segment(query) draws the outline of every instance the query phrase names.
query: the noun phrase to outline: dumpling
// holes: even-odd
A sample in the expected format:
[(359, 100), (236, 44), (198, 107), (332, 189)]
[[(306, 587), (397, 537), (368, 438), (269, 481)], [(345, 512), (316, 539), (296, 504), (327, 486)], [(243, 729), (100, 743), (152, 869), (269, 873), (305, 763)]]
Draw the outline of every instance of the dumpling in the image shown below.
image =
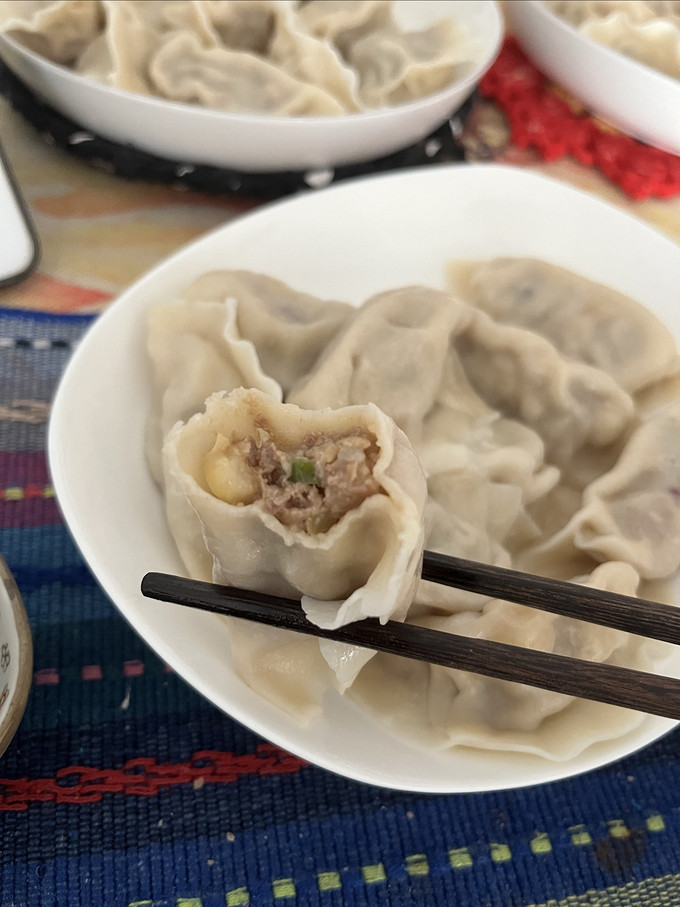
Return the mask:
[(633, 566), (644, 580), (667, 578), (680, 566), (680, 458), (677, 453), (680, 434), (680, 403), (675, 402), (654, 410), (635, 428), (624, 446), (620, 457), (612, 469), (592, 482), (584, 491), (581, 506), (564, 526), (545, 542), (527, 549), (523, 556), (523, 569), (559, 576), (558, 566), (587, 557), (600, 561), (621, 560)]
[(570, 22), (574, 25), (579, 26), (588, 21), (607, 18), (613, 13), (624, 12), (629, 18), (631, 22), (642, 22), (649, 21), (657, 16), (680, 14), (680, 5), (674, 0), (544, 0), (544, 5), (550, 9), (554, 14)]
[(369, 108), (391, 106), (440, 91), (453, 82), (463, 64), (469, 61), (468, 48), (460, 38), (456, 26), (449, 20), (442, 21), (421, 31), (403, 33), (397, 27), (386, 27), (359, 37), (346, 52), (347, 61), (359, 75), (359, 95), (363, 104)]
[(265, 58), (294, 78), (320, 87), (337, 99), (345, 111), (357, 111), (357, 75), (344, 61), (332, 43), (309, 32), (304, 26), (294, 4), (288, 0), (232, 0), (226, 3), (221, 0), (203, 0), (201, 6), (215, 32), (218, 42), (227, 49), (243, 51)]
[(475, 314), (468, 327), (456, 341), (456, 348), (471, 384), (488, 403), (535, 430), (545, 443), (548, 458), (559, 465), (568, 461), (579, 448), (586, 444), (605, 446), (616, 440), (630, 425), (634, 410), (632, 398), (605, 372), (561, 356), (552, 344), (530, 331), (496, 322), (483, 312), (475, 309)]
[(298, 14), (303, 25), (310, 33), (333, 42), (344, 55), (352, 42), (362, 35), (393, 23), (390, 0), (310, 0), (299, 5)]
[(107, 27), (87, 48), (76, 61), (75, 68), (79, 74), (118, 88), (143, 94), (155, 94), (154, 89), (149, 77), (149, 67), (157, 51), (171, 35), (181, 32), (191, 32), (207, 47), (215, 46), (217, 42), (202, 12), (202, 7), (191, 0), (176, 0), (172, 3), (138, 0), (101, 0)]
[(279, 18), (278, 27), (271, 40), (269, 54), (271, 61), (280, 67), (291, 76), (304, 82), (310, 82), (319, 86), (337, 99), (345, 112), (352, 113), (360, 111), (362, 106), (359, 96), (359, 78), (357, 72), (345, 61), (337, 48), (329, 41), (308, 32), (300, 26), (299, 20), (294, 16)]
[(573, 538), (574, 545), (598, 560), (619, 559), (632, 564), (644, 579), (669, 577), (680, 565), (680, 456), (678, 452), (680, 435), (680, 403), (673, 403), (652, 413), (632, 434), (613, 470), (593, 482), (584, 492), (584, 505), (563, 532)]
[(391, 0), (313, 0), (301, 4), (294, 0), (20, 0), (0, 0), (0, 27), (22, 43), (51, 60), (74, 68), (79, 74), (117, 88), (224, 111), (281, 116), (325, 116), (352, 113), (433, 93), (452, 81), (460, 62), (467, 57), (469, 39), (446, 18), (423, 31), (404, 33), (393, 16)]
[(547, 262), (533, 259), (500, 258), (458, 269), (452, 273), (454, 285), (466, 300), (481, 308), (497, 321), (527, 329), (545, 337), (564, 355), (607, 372), (628, 392), (635, 392), (664, 376), (676, 365), (678, 357), (674, 337), (647, 309), (621, 293)]
[(460, 65), (469, 59), (469, 45), (453, 22), (446, 18), (422, 31), (404, 32), (395, 21), (390, 4), (380, 0), (372, 0), (368, 2), (313, 0), (302, 5), (299, 14), (304, 25), (315, 35), (330, 40), (356, 75), (361, 107), (372, 108), (400, 103), (436, 92), (452, 82)]
[(658, 18), (638, 24), (631, 23), (624, 11), (613, 14), (606, 19), (585, 23), (582, 27), (584, 34), (596, 41), (635, 60), (640, 63), (676, 79), (680, 79), (680, 15), (667, 19)]
[[(183, 291), (180, 297), (190, 303), (219, 303), (223, 306), (228, 299), (235, 303), (236, 325), (240, 336), (254, 344), (264, 372), (280, 384), (285, 394), (312, 369), (321, 353), (342, 327), (356, 312), (348, 303), (322, 299), (295, 290), (283, 282), (262, 274), (245, 271), (221, 270), (204, 274)], [(230, 389), (216, 386), (209, 390)]]
[(206, 398), (216, 390), (230, 390), (242, 386), (259, 388), (280, 400), (282, 396), (281, 385), (262, 371), (257, 353), (252, 343), (242, 338), (237, 327), (237, 301), (230, 297), (223, 302), (173, 302), (156, 307), (150, 312), (148, 322), (147, 348), (152, 368), (153, 404), (148, 418), (146, 436), (146, 455), (155, 480), (161, 482), (161, 451), (165, 435), (177, 421), (187, 419), (202, 408)]
[(218, 43), (226, 48), (264, 56), (268, 55), (271, 43), (281, 21), (289, 19), (293, 8), (291, 0), (215, 0), (200, 0), (197, 4), (214, 32)]
[[(286, 400), (308, 408), (374, 402), (406, 432), (424, 467), (428, 482), (428, 501), (425, 513), (426, 546), (437, 551), (507, 565), (511, 561), (508, 548), (535, 536), (536, 528), (527, 515), (527, 506), (542, 497), (556, 484), (559, 476), (557, 469), (544, 463), (544, 443), (535, 431), (499, 414), (471, 387), (457, 351), (460, 339), (476, 312), (446, 293), (416, 285), (379, 294), (363, 305), (344, 327), (305, 378), (293, 387)], [(416, 604), (449, 612), (474, 602), (467, 593), (429, 583), (420, 583)]]
[(467, 323), (470, 310), (447, 294), (425, 287), (414, 286), (402, 288), (377, 295), (363, 305), (321, 356), (314, 369), (293, 387), (287, 399), (305, 408), (324, 406), (336, 407), (372, 401), (391, 417), (417, 446), (423, 434), (425, 418), (436, 402), (444, 375), (451, 337)]
[[(454, 350), (450, 349), (436, 405), (425, 418), (423, 435), (416, 448), (428, 478), (428, 500), (425, 513), (426, 547), (431, 550), (502, 566), (510, 566), (514, 549), (536, 539), (540, 532), (529, 510), (549, 494), (560, 478), (558, 468), (545, 464), (543, 443), (535, 432), (516, 421), (502, 417), (479, 397), (469, 385)], [(484, 599), (456, 589), (421, 581), (416, 598), (416, 608), (432, 608), (445, 612), (480, 608)]]
[(391, 420), (373, 405), (318, 411), (301, 410), (254, 389), (239, 388), (229, 394), (217, 393), (208, 398), (204, 411), (171, 429), (162, 448), (168, 522), (183, 560), (193, 576), (253, 590), (303, 598), (303, 606), (311, 622), (330, 629), (366, 617), (403, 619), (413, 596), (421, 564), (423, 540), (422, 515), (426, 497), (425, 480), (413, 449)]
[(148, 77), (148, 65), (160, 42), (163, 7), (149, 6), (134, 0), (103, 0), (107, 24), (106, 31), (93, 42), (78, 59), (75, 69), (81, 74), (121, 89), (143, 94), (152, 94), (152, 89)]
[(343, 113), (343, 107), (331, 94), (316, 85), (302, 82), (285, 73), (266, 59), (244, 52), (218, 47), (205, 48), (195, 34), (179, 32), (169, 38), (154, 56), (149, 65), (149, 77), (155, 89), (165, 98), (238, 113), (251, 113), (293, 116), (310, 115), (326, 116)]
[[(322, 710), (324, 699), (330, 689), (341, 689), (354, 679), (354, 670), (347, 681), (340, 669), (337, 674), (322, 654), (319, 639), (261, 624), (255, 626), (244, 620), (228, 619), (229, 641), (234, 666), (239, 677), (257, 694), (294, 718), (298, 722), (306, 724), (315, 718)], [(369, 657), (371, 652), (363, 650)], [(356, 647), (342, 647), (349, 650)]]
[[(554, 760), (571, 759), (591, 743), (617, 737), (640, 724), (643, 714), (570, 697), (552, 692), (460, 671), (379, 654), (364, 667), (347, 695), (372, 714), (377, 722), (429, 749), (444, 750), (456, 745), (537, 753)], [(490, 639), (510, 644), (647, 670), (665, 647), (656, 643), (629, 648), (629, 634), (490, 599), (481, 611), (442, 616), (417, 617), (415, 623), (439, 630)], [(631, 595), (636, 594), (639, 579), (634, 569), (626, 564), (612, 562), (596, 567), (591, 575), (574, 580), (586, 585)]]
[(417, 447), (428, 476), (432, 477), (455, 470), (474, 468), (491, 482), (515, 486), (520, 490), (524, 501), (530, 503), (542, 497), (558, 480), (560, 472), (553, 466), (545, 466), (545, 445), (535, 431), (515, 420), (503, 417), (476, 393), (468, 380), (456, 351), (454, 342), (449, 348), (435, 404), (424, 416), (422, 434)]
[(5, 0), (0, 5), (0, 29), (29, 49), (54, 62), (67, 65), (74, 63), (90, 42), (94, 40), (104, 27), (104, 13), (99, 0), (31, 0)]
[(641, 63), (675, 78), (680, 78), (680, 7), (675, 0), (587, 0), (572, 2), (548, 0), (547, 4), (553, 13), (569, 21), (590, 38)]
[(178, 420), (184, 421), (202, 408), (207, 397), (218, 389), (228, 391), (241, 386), (258, 388), (280, 400), (289, 387), (312, 368), (324, 347), (354, 311), (349, 304), (316, 298), (294, 290), (280, 281), (252, 272), (224, 270), (204, 274), (183, 290), (180, 299), (155, 307), (149, 315), (147, 345), (153, 371), (154, 401), (147, 428), (147, 458), (157, 482), (161, 480), (160, 453), (165, 435)]

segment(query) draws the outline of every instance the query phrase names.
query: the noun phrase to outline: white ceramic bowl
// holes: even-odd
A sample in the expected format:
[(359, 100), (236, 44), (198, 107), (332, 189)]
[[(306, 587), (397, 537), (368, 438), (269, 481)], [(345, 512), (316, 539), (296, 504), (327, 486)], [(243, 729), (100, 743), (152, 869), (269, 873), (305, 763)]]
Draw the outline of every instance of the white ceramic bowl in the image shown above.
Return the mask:
[(215, 166), (249, 172), (274, 172), (334, 167), (373, 160), (407, 147), (428, 135), (465, 101), (498, 54), (503, 34), (502, 18), (494, 0), (395, 0), (395, 16), (402, 28), (420, 29), (448, 16), (461, 25), (473, 39), (473, 59), (461, 77), (443, 91), (399, 106), (344, 116), (284, 117), (233, 114), (143, 96), (105, 86), (45, 60), (5, 36), (0, 36), (0, 56), (18, 77), (59, 112), (102, 137), (123, 143), (172, 161)]
[[(649, 743), (676, 725), (670, 720), (647, 715), (632, 732), (595, 743), (562, 762), (533, 753), (456, 747), (444, 752), (422, 751), (380, 726), (345, 697), (329, 692), (320, 717), (305, 726), (254, 693), (238, 676), (230, 653), (228, 624), (218, 616), (144, 598), (139, 589), (147, 571), (185, 572), (166, 523), (162, 496), (151, 478), (144, 455), (145, 425), (151, 405), (152, 382), (145, 344), (147, 311), (160, 301), (172, 298), (200, 274), (215, 268), (243, 268), (267, 273), (304, 292), (358, 304), (383, 289), (414, 284), (445, 288), (448, 261), (509, 256), (541, 257), (626, 293), (650, 308), (680, 338), (680, 307), (676, 304), (680, 276), (680, 247), (648, 226), (588, 194), (524, 170), (494, 165), (463, 165), (418, 168), (344, 183), (263, 207), (224, 226), (178, 252), (128, 289), (90, 328), (69, 363), (54, 400), (49, 431), (49, 465), (62, 512), (83, 555), (107, 594), (160, 657), (214, 704), (261, 735), (309, 761), (356, 780), (393, 788), (434, 792), (467, 792), (531, 785), (593, 769)], [(673, 600), (680, 601), (680, 574), (672, 585)], [(673, 673), (680, 671), (680, 651), (673, 664)]]
[(602, 119), (634, 137), (675, 154), (680, 154), (680, 81), (646, 66), (587, 37), (570, 24), (554, 15), (538, 0), (513, 0), (505, 5), (509, 28), (527, 54), (545, 74), (567, 89)]
[(0, 555), (0, 755), (4, 752), (14, 736), (24, 712), (31, 686), (33, 662), (32, 637), (28, 620), (18, 588), (3, 558)]

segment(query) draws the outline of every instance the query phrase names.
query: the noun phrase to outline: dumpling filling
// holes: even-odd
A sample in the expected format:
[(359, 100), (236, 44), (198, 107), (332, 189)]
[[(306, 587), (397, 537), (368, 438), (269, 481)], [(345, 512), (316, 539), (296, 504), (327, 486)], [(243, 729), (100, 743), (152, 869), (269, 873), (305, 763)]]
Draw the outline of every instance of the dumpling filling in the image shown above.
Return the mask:
[(369, 432), (359, 428), (340, 433), (324, 434), (312, 431), (294, 448), (286, 450), (278, 447), (267, 427), (259, 427), (253, 435), (233, 442), (219, 433), (212, 449), (204, 456), (203, 467), (206, 484), (212, 494), (231, 505), (245, 505), (261, 500), (264, 508), (284, 525), (294, 530), (314, 534), (324, 533), (338, 522), (344, 514), (356, 508), (368, 497), (382, 491), (373, 473), (379, 453), (376, 437)]

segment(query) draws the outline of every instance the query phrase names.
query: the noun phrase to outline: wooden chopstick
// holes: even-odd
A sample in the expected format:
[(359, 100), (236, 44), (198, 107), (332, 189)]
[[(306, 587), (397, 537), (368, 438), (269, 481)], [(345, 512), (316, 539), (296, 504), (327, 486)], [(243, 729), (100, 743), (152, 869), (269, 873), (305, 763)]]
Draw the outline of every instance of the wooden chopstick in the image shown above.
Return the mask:
[[(472, 638), (393, 621), (381, 625), (377, 619), (365, 619), (331, 631), (321, 629), (307, 620), (299, 601), (158, 573), (149, 573), (142, 579), (141, 590), (145, 596), (211, 612), (250, 620), (318, 637), (357, 645), (387, 653), (597, 701), (680, 720), (680, 679), (542, 652), (478, 638)], [(536, 593), (534, 606), (562, 614), (590, 620), (590, 615), (580, 614), (562, 587), (574, 585), (575, 592), (592, 591), (574, 584), (557, 582), (564, 600), (558, 606), (546, 608), (541, 593)], [(466, 589), (507, 599), (508, 586), (503, 584), (501, 595), (485, 584), (483, 590), (467, 572), (472, 562), (453, 559)], [(448, 557), (428, 554), (423, 576), (437, 582), (445, 581), (435, 576), (445, 572), (447, 585), (457, 585), (448, 571)], [(500, 582), (509, 571), (489, 567), (493, 582)], [(640, 600), (620, 597), (624, 600), (620, 610), (626, 615), (631, 601), (640, 604)], [(626, 630), (631, 623), (627, 616), (614, 625)], [(606, 598), (617, 603), (618, 597), (606, 592)], [(521, 573), (522, 581), (538, 579)], [(664, 614), (673, 608), (659, 604)], [(485, 565), (474, 564), (474, 570)], [(511, 591), (519, 596), (518, 588)]]
[(432, 552), (425, 551), (423, 561), (422, 578), (437, 583), (581, 620), (622, 630), (634, 634), (680, 645), (680, 608), (644, 599), (587, 587), (575, 583), (561, 581)]

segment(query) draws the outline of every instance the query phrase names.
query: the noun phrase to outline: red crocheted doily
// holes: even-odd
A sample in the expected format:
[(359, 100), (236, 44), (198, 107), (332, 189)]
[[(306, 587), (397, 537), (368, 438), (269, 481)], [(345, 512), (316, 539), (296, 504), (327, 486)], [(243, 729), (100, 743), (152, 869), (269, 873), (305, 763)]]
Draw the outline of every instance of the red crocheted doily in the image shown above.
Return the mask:
[(597, 168), (632, 198), (638, 200), (654, 197), (669, 198), (680, 194), (680, 157), (645, 144), (619, 132), (596, 118), (583, 105), (545, 77), (525, 55), (513, 37), (507, 37), (497, 59), (480, 83), (480, 93), (495, 102), (502, 110), (509, 121), (512, 143), (521, 148), (535, 150), (544, 161), (552, 161), (569, 154), (581, 164)]

